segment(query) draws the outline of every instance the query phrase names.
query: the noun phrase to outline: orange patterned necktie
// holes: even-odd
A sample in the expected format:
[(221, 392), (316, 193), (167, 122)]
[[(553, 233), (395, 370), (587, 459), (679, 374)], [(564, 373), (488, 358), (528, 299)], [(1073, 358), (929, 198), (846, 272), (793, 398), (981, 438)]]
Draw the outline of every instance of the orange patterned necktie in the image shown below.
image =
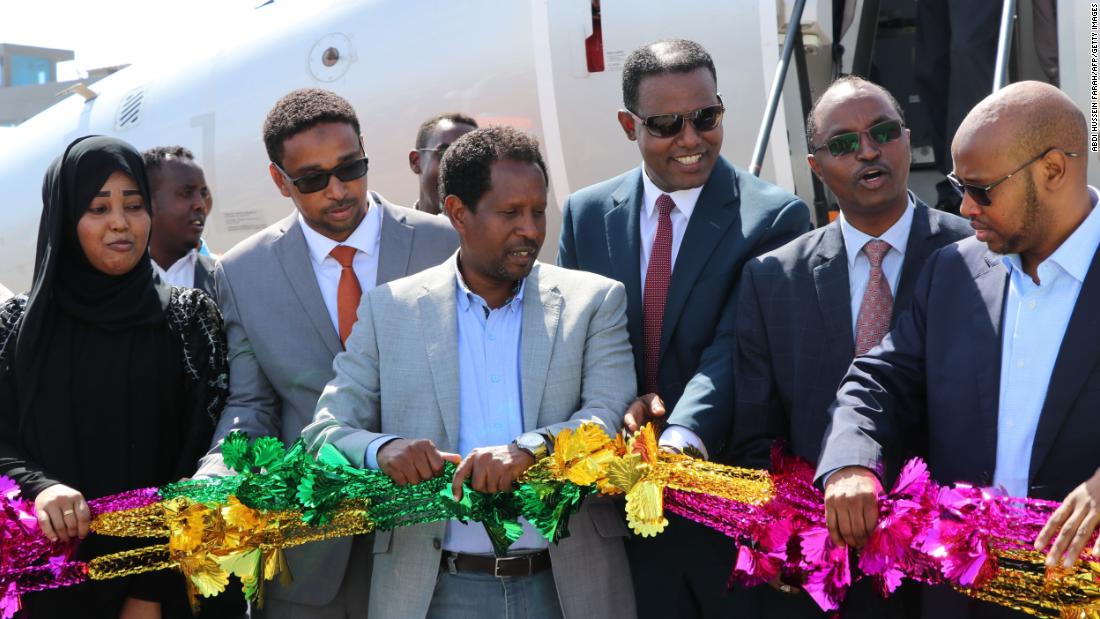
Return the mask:
[(337, 292), (338, 327), (341, 342), (345, 344), (355, 322), (358, 308), (362, 293), (360, 283), (353, 269), (353, 261), (357, 250), (353, 247), (340, 245), (332, 249), (330, 255), (341, 265), (342, 269)]

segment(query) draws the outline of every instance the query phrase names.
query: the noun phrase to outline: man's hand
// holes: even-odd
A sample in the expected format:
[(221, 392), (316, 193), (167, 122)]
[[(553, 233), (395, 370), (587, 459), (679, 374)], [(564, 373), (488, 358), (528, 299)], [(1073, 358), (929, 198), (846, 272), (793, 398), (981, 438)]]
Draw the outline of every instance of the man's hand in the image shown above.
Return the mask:
[(780, 576), (778, 576), (767, 582), (768, 585), (774, 589), (783, 593), (790, 594), (796, 594), (801, 593), (802, 590), (798, 587), (785, 583)]
[(627, 431), (632, 433), (637, 431), (647, 423), (652, 422), (657, 425), (663, 422), (666, 411), (663, 401), (657, 394), (651, 393), (638, 397), (633, 401), (624, 414), (623, 423)]
[(80, 492), (62, 484), (55, 484), (40, 492), (35, 499), (35, 513), (41, 530), (48, 539), (64, 543), (76, 538), (83, 539), (88, 535), (91, 516), (89, 507)]
[(831, 539), (838, 546), (845, 545), (859, 549), (864, 545), (875, 528), (878, 520), (878, 497), (883, 490), (877, 476), (867, 469), (857, 466), (840, 468), (828, 477), (825, 492), (826, 521)]
[[(1075, 564), (1100, 521), (1100, 468), (1091, 478), (1071, 491), (1059, 508), (1053, 513), (1039, 534), (1034, 545), (1035, 549), (1041, 552), (1054, 537), (1054, 543), (1047, 555), (1046, 566), (1054, 567), (1061, 561), (1064, 568), (1070, 568)], [(1091, 553), (1095, 556), (1100, 556), (1100, 539), (1092, 546)]]
[(432, 478), (441, 474), (445, 460), (458, 464), (462, 459), (456, 454), (439, 451), (431, 440), (424, 439), (410, 440), (398, 438), (388, 442), (379, 449), (376, 456), (380, 469), (396, 483), (400, 486), (418, 483)]
[(535, 461), (534, 457), (514, 444), (486, 447), (473, 449), (461, 463), (454, 473), (452, 489), (455, 500), (461, 500), (463, 493), (462, 484), (469, 477), (473, 489), (483, 493), (510, 492), (514, 483)]

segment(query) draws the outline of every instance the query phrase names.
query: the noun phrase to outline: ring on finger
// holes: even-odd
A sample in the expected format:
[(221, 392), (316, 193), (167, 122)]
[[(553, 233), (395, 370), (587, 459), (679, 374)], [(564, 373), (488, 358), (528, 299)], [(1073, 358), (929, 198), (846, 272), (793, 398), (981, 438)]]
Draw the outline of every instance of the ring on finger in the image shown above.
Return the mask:
[(786, 584), (784, 583), (779, 586), (779, 588), (782, 592), (787, 593), (792, 593), (794, 589), (790, 586), (792, 585)]
[(75, 510), (71, 508), (62, 511), (63, 516), (68, 516), (73, 515), (75, 514)]

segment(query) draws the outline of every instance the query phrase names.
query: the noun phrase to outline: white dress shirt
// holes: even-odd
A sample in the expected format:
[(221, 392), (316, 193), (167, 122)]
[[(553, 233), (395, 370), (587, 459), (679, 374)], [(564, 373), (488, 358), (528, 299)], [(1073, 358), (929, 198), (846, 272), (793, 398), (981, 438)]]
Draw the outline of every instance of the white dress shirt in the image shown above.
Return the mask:
[(656, 201), (663, 194), (668, 193), (676, 207), (669, 213), (672, 226), (671, 268), (675, 266), (677, 255), (690, 219), (702, 190), (703, 186), (669, 193), (661, 190), (650, 180), (643, 164), (643, 185), (642, 208), (639, 219), (641, 244), (640, 251), (640, 269), (642, 290), (644, 291), (649, 260), (655, 239), (659, 221), (659, 211), (656, 207)]
[[(644, 291), (648, 266), (659, 222), (659, 211), (656, 207), (656, 201), (663, 194), (667, 193), (672, 199), (675, 205), (669, 214), (672, 227), (672, 242), (670, 267), (674, 269), (677, 256), (687, 227), (702, 190), (704, 186), (671, 192), (664, 192), (653, 183), (643, 165), (642, 179), (643, 183), (642, 207), (639, 220), (641, 246), (640, 251), (640, 270), (642, 291)], [(706, 456), (706, 449), (701, 439), (693, 432), (685, 427), (673, 424), (665, 428), (660, 437), (659, 445), (681, 450), (688, 446), (694, 447)]]
[(1018, 253), (1004, 256), (1003, 261), (1010, 274), (1002, 327), (1002, 348), (996, 455), (993, 483), (1014, 496), (1028, 496), (1032, 446), (1054, 367), (1066, 329), (1087, 273), (1100, 242), (1100, 215), (1095, 207), (1100, 196), (1095, 188), (1089, 187), (1093, 210), (1071, 235), (1036, 269), (1040, 283), (1036, 284), (1024, 271)]
[(852, 330), (852, 338), (856, 336), (856, 327), (862, 302), (870, 277), (870, 263), (868, 257), (862, 250), (866, 243), (876, 239), (884, 241), (892, 247), (883, 258), (882, 269), (890, 287), (892, 296), (896, 298), (897, 290), (915, 210), (915, 204), (911, 193), (907, 208), (898, 220), (886, 231), (878, 237), (873, 237), (855, 228), (847, 222), (842, 211), (839, 217), (840, 225), (848, 260), (850, 291)]
[(357, 251), (353, 260), (353, 269), (358, 279), (363, 295), (376, 286), (380, 239), (381, 217), (380, 206), (375, 203), (368, 191), (368, 209), (366, 215), (357, 227), (345, 241), (339, 243), (319, 233), (310, 227), (299, 212), (298, 218), (309, 252), (314, 273), (334, 329), (339, 332), (337, 293), (342, 268), (338, 261), (329, 254), (338, 245), (354, 247)]
[(166, 270), (161, 267), (155, 260), (152, 260), (156, 273), (160, 276), (161, 280), (169, 285), (187, 288), (193, 288), (196, 262), (198, 253), (197, 249), (192, 249), (174, 263)]

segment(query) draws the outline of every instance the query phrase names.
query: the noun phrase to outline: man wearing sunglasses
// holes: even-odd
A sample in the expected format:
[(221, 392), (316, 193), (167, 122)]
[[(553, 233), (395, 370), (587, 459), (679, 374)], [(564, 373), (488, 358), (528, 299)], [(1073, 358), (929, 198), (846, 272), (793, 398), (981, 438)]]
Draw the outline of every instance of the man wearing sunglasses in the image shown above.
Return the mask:
[[(577, 192), (565, 202), (558, 260), (562, 266), (592, 271), (622, 281), (628, 296), (628, 324), (641, 398), (630, 407), (624, 421), (631, 431), (648, 418), (668, 419), (660, 444), (722, 461), (733, 403), (733, 329), (737, 282), (746, 260), (788, 242), (809, 229), (808, 208), (795, 196), (736, 168), (721, 156), (724, 105), (718, 93), (715, 67), (708, 53), (696, 42), (668, 39), (632, 51), (623, 68), (624, 109), (617, 115), (627, 139), (638, 143), (642, 165), (622, 175)], [(744, 616), (750, 612), (743, 592), (727, 595), (723, 592), (735, 551), (726, 537), (699, 525), (669, 515), (670, 527), (657, 538), (629, 540), (628, 549), (640, 617)]]
[[(841, 212), (837, 220), (747, 264), (738, 305), (736, 396), (732, 449), (736, 464), (766, 468), (773, 442), (783, 439), (792, 453), (816, 465), (828, 420), (827, 408), (854, 357), (877, 345), (887, 330), (909, 306), (920, 269), (932, 251), (973, 234), (966, 220), (928, 207), (907, 189), (911, 157), (908, 131), (900, 105), (884, 88), (857, 77), (843, 77), (832, 84), (817, 100), (806, 119), (810, 167), (835, 196)], [(904, 617), (906, 608), (914, 608), (915, 588), (883, 601), (867, 580), (856, 584), (841, 609), (845, 617)], [(777, 581), (759, 594), (765, 617), (822, 617), (826, 614), (794, 584)], [(886, 478), (896, 475), (901, 455), (923, 454), (918, 445), (907, 445), (887, 458)]]
[(439, 171), (440, 163), (445, 152), (453, 142), (463, 135), (478, 128), (476, 120), (464, 114), (456, 113), (444, 113), (432, 117), (421, 124), (417, 133), (414, 149), (409, 152), (408, 157), (410, 169), (419, 178), (419, 197), (414, 206), (416, 210), (435, 215), (442, 215), (441, 200), (439, 193)]
[[(293, 91), (277, 102), (264, 122), (264, 140), (270, 162), (268, 171), (278, 191), (293, 202), (296, 212), (237, 245), (223, 256), (215, 271), (217, 297), (225, 318), (230, 360), (229, 398), (211, 449), (200, 465), (199, 475), (225, 474), (219, 442), (233, 430), (245, 431), (252, 437), (277, 436), (289, 445), (309, 422), (325, 384), (334, 376), (333, 359), (341, 351), (355, 321), (361, 295), (376, 286), (440, 263), (457, 248), (457, 237), (449, 222), (386, 202), (379, 194), (367, 191), (368, 161), (364, 151), (357, 116), (349, 103), (334, 93), (314, 88)], [(285, 553), (295, 580), (288, 588), (276, 585), (268, 589), (264, 609), (253, 609), (253, 616), (366, 617), (372, 538), (343, 538), (301, 546)]]
[[(1057, 88), (1038, 82), (1023, 82), (1006, 87), (982, 101), (962, 122), (952, 145), (955, 181), (964, 192), (961, 213), (970, 219), (977, 236), (940, 249), (929, 258), (915, 289), (913, 305), (877, 349), (856, 358), (840, 386), (818, 467), (819, 480), (825, 480), (826, 518), (834, 541), (860, 547), (875, 528), (884, 455), (897, 448), (902, 437), (914, 433), (927, 442), (929, 471), (937, 482), (965, 481), (982, 486), (999, 487), (1012, 496), (1065, 501), (1035, 543), (1050, 565), (1075, 563), (1100, 518), (1100, 453), (1094, 441), (1100, 430), (1100, 347), (1096, 343), (1095, 321), (1100, 309), (1100, 214), (1095, 207), (1100, 196), (1086, 181), (1087, 124), (1081, 111)], [(947, 587), (925, 590), (922, 610), (927, 617), (1021, 617), (1025, 615), (964, 597)]]

